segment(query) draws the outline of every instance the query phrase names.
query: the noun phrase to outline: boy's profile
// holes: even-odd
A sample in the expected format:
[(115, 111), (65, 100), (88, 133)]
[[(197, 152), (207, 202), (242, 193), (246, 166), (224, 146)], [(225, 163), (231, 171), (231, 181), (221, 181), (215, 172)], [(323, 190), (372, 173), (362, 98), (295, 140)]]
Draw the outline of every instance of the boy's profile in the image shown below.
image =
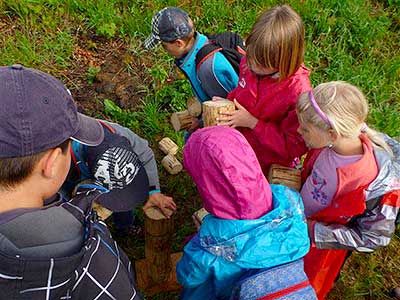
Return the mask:
[(155, 14), (152, 19), (151, 26), (151, 35), (146, 39), (144, 44), (147, 49), (151, 49), (160, 43), (169, 54), (176, 58), (175, 62), (178, 68), (184, 73), (191, 83), (193, 91), (197, 99), (201, 102), (209, 100), (214, 96), (226, 97), (229, 91), (233, 90), (237, 86), (238, 80), (238, 76), (233, 68), (224, 55), (218, 52), (209, 56), (199, 67), (196, 71), (195, 56), (201, 48), (209, 42), (208, 38), (195, 30), (193, 21), (185, 11), (177, 7), (166, 7)]
[[(77, 196), (66, 202), (58, 192), (68, 173), (71, 161), (70, 148), (72, 139), (91, 147), (98, 145), (103, 141), (104, 133), (102, 127), (96, 120), (78, 113), (71, 95), (61, 82), (48, 74), (18, 65), (9, 67), (0, 67), (0, 279), (0, 299), (87, 299), (106, 295), (114, 299), (139, 299), (135, 287), (129, 260), (112, 239), (105, 224), (98, 220), (96, 213), (92, 209), (93, 201), (97, 202), (111, 210), (128, 209), (137, 199), (121, 204), (116, 201), (111, 202), (102, 198), (104, 188), (96, 185), (82, 185), (77, 192)], [(130, 190), (135, 192), (135, 198), (146, 199), (148, 191), (148, 181), (146, 173), (135, 153), (129, 151), (123, 141), (113, 145), (114, 160), (106, 163), (114, 165), (114, 169), (102, 170), (111, 174), (104, 174), (110, 177), (117, 167), (130, 166), (124, 169)], [(94, 163), (99, 169), (104, 162), (94, 158)], [(105, 153), (99, 153), (104, 160)], [(125, 153), (122, 157), (117, 153)]]

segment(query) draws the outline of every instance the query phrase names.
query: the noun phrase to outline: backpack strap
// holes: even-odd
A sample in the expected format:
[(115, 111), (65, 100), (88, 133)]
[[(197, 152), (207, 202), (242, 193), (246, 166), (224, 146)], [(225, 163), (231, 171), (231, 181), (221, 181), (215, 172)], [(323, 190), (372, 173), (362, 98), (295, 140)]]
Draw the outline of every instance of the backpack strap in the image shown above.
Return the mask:
[(218, 46), (214, 43), (212, 42), (210, 42), (206, 44), (197, 52), (195, 59), (196, 66), (196, 70), (197, 72), (201, 65), (203, 63), (210, 57), (216, 53), (223, 50), (223, 48)]
[(106, 128), (112, 133), (116, 133), (116, 130), (108, 123), (102, 120), (98, 119), (97, 120), (98, 122)]

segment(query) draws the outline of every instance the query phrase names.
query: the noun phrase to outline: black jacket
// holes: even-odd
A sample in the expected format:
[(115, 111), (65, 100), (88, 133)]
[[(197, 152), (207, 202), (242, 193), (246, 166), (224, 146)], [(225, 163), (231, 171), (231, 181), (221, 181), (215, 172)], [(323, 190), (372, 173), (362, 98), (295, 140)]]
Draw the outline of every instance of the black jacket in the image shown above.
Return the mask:
[[(123, 299), (140, 299), (135, 286), (132, 265), (127, 257), (112, 238), (106, 224), (98, 219), (96, 214), (91, 208), (92, 201), (101, 194), (95, 188), (92, 191), (80, 190), (77, 196), (68, 202), (59, 202), (50, 206), (59, 208), (69, 218), (73, 215), (82, 225), (83, 242), (80, 250), (71, 255), (67, 255), (62, 257), (46, 258), (23, 257), (24, 255), (6, 253), (3, 246), (0, 251), (0, 300), (23, 299), (35, 300), (56, 299)], [(0, 244), (8, 237), (1, 234), (0, 226)], [(24, 235), (25, 226), (21, 226), (20, 235)], [(52, 224), (49, 224), (48, 230), (52, 231)], [(41, 213), (46, 212), (46, 208), (40, 209)]]

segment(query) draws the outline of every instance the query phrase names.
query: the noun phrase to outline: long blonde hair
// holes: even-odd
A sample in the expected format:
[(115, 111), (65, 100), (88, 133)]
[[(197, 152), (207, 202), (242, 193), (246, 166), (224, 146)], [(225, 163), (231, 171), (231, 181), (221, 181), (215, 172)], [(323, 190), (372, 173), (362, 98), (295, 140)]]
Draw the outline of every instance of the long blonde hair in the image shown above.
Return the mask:
[(299, 15), (288, 5), (282, 5), (273, 7), (265, 12), (258, 18), (246, 40), (247, 56), (247, 62), (249, 66), (259, 66), (270, 69), (278, 69), (280, 76), (280, 80), (283, 80), (294, 74), (303, 62), (304, 58), (304, 25)]
[[(312, 94), (304, 93), (301, 95), (297, 104), (297, 112), (300, 122), (308, 123), (323, 130), (327, 130), (332, 129), (340, 136), (348, 138), (358, 137), (363, 131), (371, 141), (371, 142), (392, 154), (391, 149), (383, 139), (378, 132), (368, 127), (365, 122), (368, 114), (368, 103), (362, 92), (356, 87), (348, 83), (341, 81), (333, 81), (320, 84), (311, 91)], [(329, 121), (327, 122), (321, 117), (312, 103), (310, 97), (314, 97), (315, 101), (319, 108)]]

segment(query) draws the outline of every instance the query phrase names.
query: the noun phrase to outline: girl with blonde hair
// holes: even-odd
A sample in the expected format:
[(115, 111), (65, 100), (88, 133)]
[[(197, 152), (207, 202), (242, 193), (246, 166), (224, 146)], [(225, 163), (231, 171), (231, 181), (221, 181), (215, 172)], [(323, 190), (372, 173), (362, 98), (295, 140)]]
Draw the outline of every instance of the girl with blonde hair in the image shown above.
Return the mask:
[[(223, 113), (225, 116), (218, 119), (220, 125), (226, 125), (237, 128), (246, 138), (255, 152), (265, 175), (268, 171), (270, 166), (273, 163), (289, 166), (295, 158), (302, 155), (307, 151), (304, 143), (297, 131), (299, 125), (295, 111), (297, 100), (300, 94), (311, 89), (309, 78), (310, 71), (303, 65), (304, 53), (304, 27), (300, 16), (290, 7), (286, 5), (274, 7), (261, 15), (256, 22), (246, 40), (247, 55), (241, 60), (238, 86), (228, 95), (228, 99), (235, 101), (237, 111)], [(215, 96), (213, 100), (219, 100)]]
[(297, 106), (297, 112), (300, 124), (298, 131), (303, 137), (306, 144), (311, 149), (307, 155), (302, 174), (303, 183), (301, 192), (309, 227), (309, 233), (312, 244), (311, 250), (305, 258), (305, 270), (316, 292), (319, 299), (325, 299), (333, 284), (350, 250), (369, 252), (388, 244), (395, 229), (395, 221), (400, 205), (400, 145), (392, 139), (369, 128), (365, 123), (368, 113), (368, 103), (361, 91), (349, 83), (337, 81), (320, 84), (312, 90), (300, 96)]

